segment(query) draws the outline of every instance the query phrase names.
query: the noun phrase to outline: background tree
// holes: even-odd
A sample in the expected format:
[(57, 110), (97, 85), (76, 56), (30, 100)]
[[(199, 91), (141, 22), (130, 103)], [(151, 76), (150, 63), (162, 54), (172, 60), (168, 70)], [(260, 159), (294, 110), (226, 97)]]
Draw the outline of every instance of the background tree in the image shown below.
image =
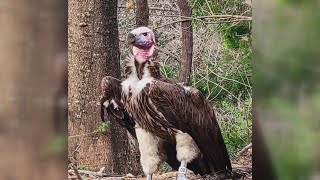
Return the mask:
[(149, 12), (148, 1), (146, 0), (136, 0), (136, 13), (135, 11), (136, 19), (136, 26), (148, 26), (149, 16)]
[[(181, 49), (180, 64), (179, 77), (179, 81), (188, 84), (192, 65), (193, 44), (193, 32), (192, 21), (184, 21), (182, 22), (181, 23)], [(192, 17), (192, 12), (191, 8), (188, 4), (188, 0), (177, 0), (177, 1), (180, 11), (181, 16), (188, 17)]]
[[(99, 168), (105, 166), (107, 172), (120, 173), (128, 172), (129, 167), (127, 159), (129, 155), (127, 134), (125, 130), (111, 120), (109, 124), (100, 124), (99, 109), (100, 81), (106, 75), (108, 75), (119, 78), (120, 76), (117, 13), (117, 0), (105, 1), (93, 0), (85, 2), (74, 0), (69, 0), (69, 128), (69, 158), (80, 166), (88, 168)], [(80, 136), (87, 133), (92, 134), (85, 136)], [(92, 133), (92, 132), (100, 131), (102, 133)]]

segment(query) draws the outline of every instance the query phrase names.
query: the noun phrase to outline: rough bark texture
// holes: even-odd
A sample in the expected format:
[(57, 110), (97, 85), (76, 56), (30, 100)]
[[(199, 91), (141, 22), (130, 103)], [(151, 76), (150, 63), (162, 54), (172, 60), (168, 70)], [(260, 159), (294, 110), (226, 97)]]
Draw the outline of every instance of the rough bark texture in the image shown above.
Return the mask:
[[(102, 17), (102, 22), (106, 22), (102, 30), (105, 39), (103, 40), (106, 44), (106, 60), (105, 58), (106, 64), (106, 75), (112, 76), (120, 79), (121, 76), (120, 65), (119, 36), (118, 28), (117, 13), (117, 0), (109, 0), (111, 1), (106, 1), (103, 5), (106, 15)], [(129, 164), (133, 161), (129, 161), (130, 156), (129, 149), (129, 144), (128, 139), (127, 132), (124, 128), (119, 126), (114, 119), (109, 119), (111, 123), (111, 139), (113, 155), (114, 168), (114, 172), (121, 173), (125, 173), (132, 172), (132, 164)]]
[(66, 28), (67, 24), (60, 21), (60, 15), (64, 14), (61, 0), (54, 1), (48, 0), (39, 1), (11, 0), (2, 0), (0, 4), (0, 22), (5, 25), (0, 29), (1, 33), (0, 50), (0, 88), (1, 92), (0, 117), (0, 144), (2, 157), (0, 163), (1, 174), (0, 179), (44, 179), (65, 179), (65, 173), (59, 174), (59, 167), (60, 171), (67, 168), (65, 163), (57, 165), (56, 161), (44, 151), (48, 144), (53, 133), (53, 100), (55, 89), (55, 80), (53, 74), (54, 57), (62, 50), (63, 44), (60, 40), (66, 38), (60, 29)]
[[(192, 65), (193, 42), (193, 33), (192, 22), (190, 21), (183, 21), (185, 22), (181, 22), (181, 38), (182, 36), (181, 42), (182, 44), (181, 49), (182, 49), (181, 53), (180, 62), (179, 81), (188, 84), (190, 74)], [(192, 12), (191, 8), (188, 4), (188, 0), (177, 0), (180, 11), (181, 16), (191, 17), (192, 16)]]
[(136, 0), (136, 4), (137, 6), (136, 11), (135, 15), (136, 13), (136, 25), (137, 27), (142, 26), (148, 26), (149, 16), (149, 9), (147, 0)]
[[(96, 0), (79, 1), (77, 0), (69, 0), (69, 87), (68, 85), (69, 93), (69, 127), (68, 125), (69, 135), (75, 135), (82, 134), (94, 131), (101, 121), (99, 115), (100, 82), (103, 77), (107, 75), (113, 76), (119, 78), (120, 76), (118, 35), (117, 24), (117, 0), (104, 1)], [(126, 131), (111, 120), (111, 124), (106, 133), (93, 136), (86, 136), (70, 138), (68, 147), (69, 153), (69, 157), (72, 161), (76, 161), (78, 165), (82, 165), (96, 169), (106, 166), (105, 172), (122, 173), (128, 173), (128, 167), (127, 163), (128, 153), (128, 143)]]

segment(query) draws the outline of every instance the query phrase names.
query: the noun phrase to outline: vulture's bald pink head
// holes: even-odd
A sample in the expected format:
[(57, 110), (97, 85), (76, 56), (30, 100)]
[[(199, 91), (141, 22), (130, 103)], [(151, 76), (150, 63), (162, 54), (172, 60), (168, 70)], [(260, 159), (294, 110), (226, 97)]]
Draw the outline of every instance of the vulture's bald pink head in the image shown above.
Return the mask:
[(127, 37), (127, 40), (128, 44), (132, 45), (132, 52), (136, 59), (140, 61), (144, 61), (149, 60), (152, 55), (153, 55), (155, 43), (155, 38), (154, 34), (151, 29), (150, 29), (146, 27), (138, 27), (130, 32)]

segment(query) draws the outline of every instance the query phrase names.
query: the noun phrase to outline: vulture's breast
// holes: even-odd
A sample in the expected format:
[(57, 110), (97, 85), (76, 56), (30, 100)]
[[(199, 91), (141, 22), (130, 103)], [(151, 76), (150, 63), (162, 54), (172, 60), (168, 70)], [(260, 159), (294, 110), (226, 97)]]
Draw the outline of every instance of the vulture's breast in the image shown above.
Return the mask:
[(130, 99), (134, 99), (141, 95), (141, 91), (148, 85), (149, 85), (153, 82), (154, 78), (152, 77), (150, 77), (144, 78), (140, 80), (136, 77), (129, 77), (129, 78), (122, 82), (122, 92), (124, 96), (130, 97)]

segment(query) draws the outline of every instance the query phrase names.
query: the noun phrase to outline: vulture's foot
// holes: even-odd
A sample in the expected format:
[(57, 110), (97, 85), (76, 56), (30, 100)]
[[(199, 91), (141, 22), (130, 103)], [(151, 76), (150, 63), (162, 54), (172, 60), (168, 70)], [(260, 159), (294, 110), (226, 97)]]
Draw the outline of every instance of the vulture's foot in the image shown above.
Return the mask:
[(187, 168), (186, 169), (187, 164), (186, 161), (182, 160), (184, 161), (181, 161), (181, 164), (179, 168), (177, 176), (177, 180), (187, 180), (186, 176)]

